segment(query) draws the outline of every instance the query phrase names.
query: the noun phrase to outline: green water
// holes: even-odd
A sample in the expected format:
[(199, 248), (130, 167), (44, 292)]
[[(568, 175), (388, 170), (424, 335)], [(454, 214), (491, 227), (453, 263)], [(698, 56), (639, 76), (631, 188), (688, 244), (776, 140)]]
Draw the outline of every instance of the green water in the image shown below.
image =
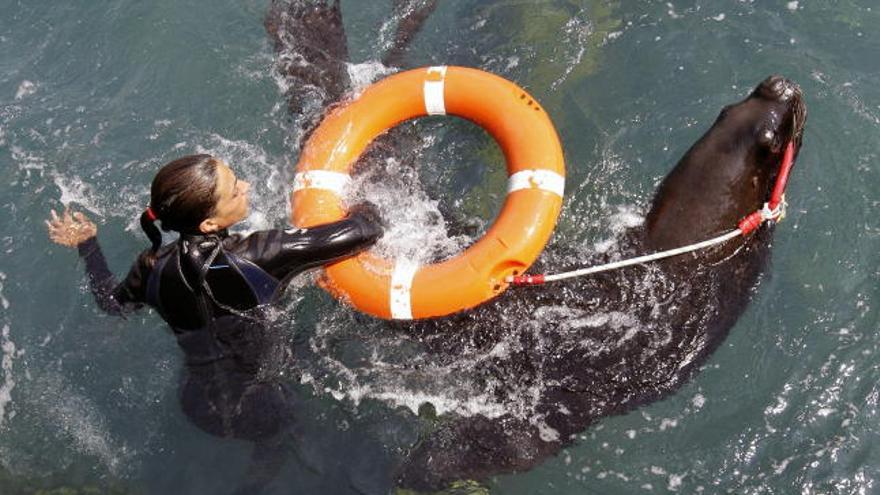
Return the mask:
[[(656, 184), (711, 123), (722, 106), (740, 98), (767, 75), (778, 72), (800, 83), (810, 112), (804, 144), (788, 193), (788, 218), (776, 229), (772, 261), (746, 313), (700, 374), (675, 395), (621, 417), (607, 418), (585, 431), (578, 443), (530, 472), (488, 480), (492, 494), (666, 493), (877, 493), (880, 489), (878, 441), (878, 305), (880, 301), (880, 172), (877, 167), (880, 136), (880, 6), (869, 2), (638, 2), (443, 0), (411, 48), (408, 65), (453, 64), (482, 67), (519, 82), (540, 100), (560, 130), (568, 163), (568, 197), (559, 228), (561, 238), (589, 249), (610, 238), (624, 217), (643, 214)], [(124, 321), (101, 315), (94, 305), (75, 253), (49, 243), (42, 223), (48, 209), (70, 201), (99, 220), (99, 236), (112, 269), (121, 276), (146, 241), (134, 220), (148, 200), (147, 185), (158, 165), (182, 154), (203, 150), (224, 157), (260, 191), (245, 229), (284, 225), (300, 126), (289, 117), (273, 68), (274, 54), (262, 26), (267, 1), (169, 2), (99, 1), (55, 2), (0, 0), (0, 329), (0, 493), (30, 493), (39, 488), (96, 487), (138, 493), (226, 493), (241, 481), (252, 449), (248, 443), (211, 437), (189, 424), (176, 399), (181, 362), (173, 337), (156, 313), (142, 312)], [(298, 411), (306, 440), (279, 480), (278, 493), (375, 493), (387, 490), (385, 452), (407, 447), (417, 434), (407, 396), (377, 398), (364, 390), (345, 390), (342, 377), (335, 395), (309, 383), (297, 385), (304, 397)], [(304, 280), (298, 282), (287, 302), (302, 368), (335, 377), (320, 352), (357, 353), (356, 343), (345, 340), (358, 320)], [(342, 1), (355, 75), (374, 78), (392, 26), (388, 2)], [(458, 170), (457, 175), (425, 178), (452, 196), (463, 184), (471, 211), (492, 211), (490, 187), (502, 168), (496, 163)], [(496, 154), (477, 137), (468, 146), (489, 158)], [(364, 324), (379, 339), (393, 338), (379, 324)]]

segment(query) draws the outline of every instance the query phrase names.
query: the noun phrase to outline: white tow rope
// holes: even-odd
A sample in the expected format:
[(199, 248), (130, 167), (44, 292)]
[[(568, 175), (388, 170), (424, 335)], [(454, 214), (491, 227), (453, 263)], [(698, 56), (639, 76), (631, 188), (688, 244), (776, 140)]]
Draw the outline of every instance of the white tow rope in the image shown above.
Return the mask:
[[(700, 250), (724, 243), (730, 240), (751, 232), (759, 225), (767, 221), (776, 221), (783, 218), (786, 204), (783, 200), (774, 211), (770, 209), (769, 204), (765, 203), (764, 207), (740, 223), (740, 227), (717, 237), (697, 243), (638, 257), (571, 271), (548, 275), (543, 274), (533, 275), (508, 276), (505, 281), (514, 285), (538, 285), (548, 282), (557, 281), (619, 269), (630, 266), (647, 263)], [(752, 218), (751, 223), (745, 223)]]

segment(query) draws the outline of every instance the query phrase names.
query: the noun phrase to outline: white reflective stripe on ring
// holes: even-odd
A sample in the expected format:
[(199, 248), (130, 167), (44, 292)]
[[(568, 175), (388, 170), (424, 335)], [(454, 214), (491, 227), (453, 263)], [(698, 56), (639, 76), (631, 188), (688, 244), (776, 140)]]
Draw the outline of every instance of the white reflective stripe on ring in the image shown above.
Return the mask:
[(427, 68), (428, 75), (433, 73), (440, 74), (440, 81), (425, 80), (423, 88), (426, 113), (429, 115), (446, 115), (444, 90), (445, 92), (445, 78), (447, 69), (446, 65)]
[(396, 262), (392, 275), (390, 291), (390, 311), (393, 319), (408, 320), (412, 319), (411, 289), (414, 277), (419, 268), (417, 263), (407, 260), (404, 260)]
[(337, 172), (318, 170), (306, 171), (295, 175), (293, 188), (294, 192), (304, 189), (319, 189), (332, 191), (341, 197), (351, 180), (348, 174)]
[(523, 170), (515, 173), (509, 177), (508, 184), (508, 194), (518, 190), (536, 188), (554, 193), (561, 197), (564, 195), (565, 179), (562, 175), (552, 171), (540, 169), (534, 170)]

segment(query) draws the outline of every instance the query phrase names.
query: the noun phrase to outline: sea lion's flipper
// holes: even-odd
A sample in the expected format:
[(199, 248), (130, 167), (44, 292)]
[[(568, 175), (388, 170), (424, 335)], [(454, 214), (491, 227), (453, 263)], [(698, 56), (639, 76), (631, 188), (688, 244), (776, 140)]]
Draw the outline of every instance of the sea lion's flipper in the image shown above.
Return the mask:
[(437, 0), (393, 0), (393, 16), (400, 18), (394, 38), (390, 46), (382, 59), (383, 65), (399, 67), (403, 65), (403, 57), (408, 46), (421, 29), (424, 23), (436, 8)]
[(303, 111), (307, 105), (321, 110), (328, 105), (339, 100), (350, 87), (350, 81), (347, 69), (348, 55), (347, 43), (339, 1), (309, 0), (272, 0), (265, 19), (264, 24), (278, 54), (278, 70), (286, 80), (290, 111), (295, 115)]

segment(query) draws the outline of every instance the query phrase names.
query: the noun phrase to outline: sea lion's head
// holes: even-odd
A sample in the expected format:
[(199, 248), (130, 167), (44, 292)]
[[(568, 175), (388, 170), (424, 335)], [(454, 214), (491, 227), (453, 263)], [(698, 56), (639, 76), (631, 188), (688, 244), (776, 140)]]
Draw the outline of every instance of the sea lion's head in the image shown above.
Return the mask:
[(690, 149), (661, 184), (646, 220), (647, 247), (655, 250), (668, 249), (704, 240), (734, 229), (742, 218), (759, 209), (769, 199), (787, 144), (792, 141), (796, 153), (800, 149), (806, 116), (806, 110), (800, 86), (780, 76), (770, 76), (758, 85), (744, 100), (723, 108), (713, 125)]
[(766, 159), (770, 159), (771, 165), (778, 165), (777, 158), (781, 160), (781, 154), (788, 142), (794, 142), (796, 151), (800, 147), (806, 116), (806, 110), (801, 89), (797, 84), (781, 76), (773, 75), (761, 82), (745, 100), (737, 104), (726, 107), (722, 110), (713, 128), (717, 126), (738, 130), (744, 140), (748, 141), (751, 137), (755, 137), (755, 153)]

